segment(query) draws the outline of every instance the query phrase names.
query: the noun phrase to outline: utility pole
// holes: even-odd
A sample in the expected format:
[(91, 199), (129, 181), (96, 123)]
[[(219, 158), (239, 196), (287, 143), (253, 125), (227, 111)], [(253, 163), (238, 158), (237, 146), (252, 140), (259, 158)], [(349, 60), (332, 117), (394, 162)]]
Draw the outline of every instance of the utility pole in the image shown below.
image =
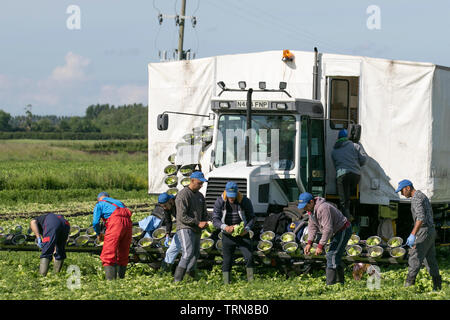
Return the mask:
[(183, 48), (184, 32), (185, 18), (186, 4), (186, 0), (182, 0), (181, 11), (181, 16), (179, 28), (179, 33), (178, 52), (178, 60), (185, 60)]
[[(184, 40), (184, 35), (185, 23), (187, 19), (190, 19), (192, 23), (192, 26), (194, 29), (197, 23), (197, 18), (194, 16), (186, 16), (186, 0), (182, 0), (181, 7), (181, 11), (180, 15), (178, 14), (172, 15), (168, 15), (160, 13), (158, 15), (158, 21), (160, 26), (165, 18), (175, 18), (175, 25), (179, 28), (178, 49), (175, 49), (173, 53), (173, 58), (177, 60), (186, 60), (195, 59), (195, 52), (191, 52), (191, 48), (185, 51), (183, 50)], [(167, 51), (159, 51), (159, 55), (162, 61), (167, 61)]]

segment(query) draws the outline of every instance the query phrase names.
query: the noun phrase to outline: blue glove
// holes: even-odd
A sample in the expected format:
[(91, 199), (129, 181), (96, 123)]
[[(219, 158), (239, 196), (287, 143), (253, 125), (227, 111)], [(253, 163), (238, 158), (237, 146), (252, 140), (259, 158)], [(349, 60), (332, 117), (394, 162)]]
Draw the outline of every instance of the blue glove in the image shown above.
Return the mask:
[(412, 248), (416, 239), (416, 236), (412, 234), (409, 234), (411, 235), (407, 238), (406, 245), (407, 245)]
[(43, 244), (41, 238), (42, 237), (38, 237), (37, 242), (38, 247), (42, 249), (43, 248)]
[(170, 238), (169, 235), (166, 235), (166, 238), (164, 244), (165, 247), (169, 247), (169, 242)]

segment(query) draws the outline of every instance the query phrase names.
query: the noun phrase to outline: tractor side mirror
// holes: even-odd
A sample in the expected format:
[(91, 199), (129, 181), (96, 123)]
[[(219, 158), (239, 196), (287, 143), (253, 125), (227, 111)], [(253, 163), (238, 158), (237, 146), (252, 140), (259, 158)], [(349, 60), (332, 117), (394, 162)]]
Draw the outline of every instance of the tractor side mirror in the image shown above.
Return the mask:
[(157, 129), (161, 131), (167, 130), (168, 128), (168, 123), (169, 119), (168, 114), (166, 114), (162, 113), (164, 114), (159, 114), (157, 117)]

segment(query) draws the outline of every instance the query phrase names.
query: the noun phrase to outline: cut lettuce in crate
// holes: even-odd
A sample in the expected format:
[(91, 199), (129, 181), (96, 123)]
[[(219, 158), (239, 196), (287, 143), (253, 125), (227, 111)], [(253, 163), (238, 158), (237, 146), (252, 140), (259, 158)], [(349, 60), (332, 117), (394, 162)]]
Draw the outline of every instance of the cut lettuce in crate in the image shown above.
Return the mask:
[(203, 250), (207, 250), (212, 248), (214, 244), (214, 240), (210, 239), (202, 239), (200, 244), (200, 248)]
[(173, 165), (169, 165), (164, 168), (164, 173), (170, 176), (171, 175), (175, 175), (177, 172), (177, 166)]
[(359, 256), (361, 254), (362, 250), (362, 248), (360, 246), (356, 245), (350, 245), (352, 246), (348, 246), (346, 250), (348, 255), (349, 256), (353, 257), (354, 256)]
[(377, 236), (373, 236), (369, 237), (366, 241), (366, 245), (371, 246), (378, 246), (381, 242), (381, 238)]
[(388, 242), (388, 246), (392, 248), (399, 247), (402, 245), (403, 241), (403, 239), (399, 237), (395, 237), (391, 238)]
[(260, 237), (261, 240), (270, 241), (272, 241), (275, 235), (274, 232), (270, 231), (266, 231), (262, 233)]
[(288, 232), (284, 233), (281, 237), (281, 241), (284, 242), (293, 242), (295, 238), (295, 234), (291, 232)]
[(353, 234), (349, 240), (347, 244), (348, 245), (355, 245), (359, 243), (360, 239), (360, 237), (354, 234)]
[(263, 240), (261, 240), (260, 242), (259, 240), (258, 247), (257, 245), (258, 250), (265, 252), (271, 249), (273, 245), (272, 242)]

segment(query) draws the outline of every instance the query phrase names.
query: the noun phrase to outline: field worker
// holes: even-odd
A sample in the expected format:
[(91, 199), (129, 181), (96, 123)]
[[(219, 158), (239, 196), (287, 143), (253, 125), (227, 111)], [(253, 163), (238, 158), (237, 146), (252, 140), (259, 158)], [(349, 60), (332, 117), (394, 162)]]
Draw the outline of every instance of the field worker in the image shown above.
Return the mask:
[(310, 193), (304, 192), (299, 197), (299, 201), (298, 208), (306, 210), (309, 216), (308, 225), (308, 237), (307, 244), (304, 249), (304, 254), (309, 255), (313, 240), (319, 231), (322, 235), (314, 255), (320, 255), (323, 251), (323, 247), (331, 240), (329, 249), (326, 255), (327, 264), (326, 273), (326, 284), (331, 285), (337, 282), (344, 283), (344, 268), (341, 264), (342, 255), (344, 254), (347, 243), (350, 238), (352, 233), (351, 228), (351, 224), (348, 220), (332, 203), (326, 202), (324, 198), (318, 197), (314, 198)]
[(204, 182), (207, 182), (202, 172), (196, 171), (190, 175), (190, 184), (182, 189), (177, 195), (175, 200), (176, 210), (176, 217), (177, 235), (181, 244), (182, 256), (176, 269), (174, 275), (174, 282), (182, 281), (186, 272), (195, 279), (195, 272), (196, 264), (200, 251), (201, 230), (207, 226), (208, 222), (208, 217), (205, 199), (203, 195), (199, 192)]
[(439, 273), (439, 269), (436, 258), (435, 245), (436, 232), (434, 225), (432, 208), (429, 200), (426, 195), (419, 190), (415, 190), (411, 181), (405, 179), (399, 182), (396, 192), (401, 192), (401, 194), (407, 198), (411, 198), (411, 209), (414, 226), (405, 244), (410, 246), (408, 264), (408, 273), (405, 284), (405, 288), (414, 285), (416, 277), (419, 272), (424, 261), (426, 267), (432, 278), (434, 291), (440, 290), (442, 281), (441, 277)]
[(65, 246), (69, 235), (70, 225), (68, 221), (61, 215), (56, 215), (52, 213), (48, 213), (37, 217), (31, 220), (30, 225), (31, 230), (34, 232), (37, 240), (37, 245), (41, 248), (40, 265), (39, 271), (41, 275), (46, 276), (52, 256), (54, 257), (53, 265), (55, 274), (56, 273), (60, 272), (63, 262), (66, 257)]
[(159, 207), (163, 209), (164, 215), (166, 234), (164, 245), (168, 248), (165, 254), (164, 260), (162, 261), (161, 266), (162, 271), (166, 272), (171, 270), (175, 260), (181, 250), (181, 245), (179, 240), (177, 234), (174, 235), (169, 245), (170, 238), (172, 227), (172, 217), (176, 218), (176, 208), (175, 201), (176, 197), (172, 195), (166, 193), (162, 193), (158, 198)]
[[(223, 261), (222, 266), (223, 278), (224, 284), (229, 284), (231, 280), (230, 278), (234, 251), (238, 246), (245, 260), (246, 264), (247, 280), (252, 282), (253, 278), (253, 257), (252, 240), (250, 239), (249, 232), (254, 225), (255, 217), (251, 201), (238, 190), (238, 185), (231, 181), (226, 184), (224, 193), (218, 197), (214, 205), (213, 218), (213, 223), (216, 228), (222, 230), (222, 247)], [(239, 225), (242, 221), (245, 227), (239, 235), (232, 236), (234, 229), (234, 225)]]
[[(94, 208), (93, 215), (93, 227), (97, 234), (99, 241), (105, 239), (100, 257), (105, 271), (106, 280), (113, 280), (118, 277), (124, 279), (129, 257), (129, 251), (132, 238), (132, 230), (131, 211), (120, 201), (110, 197), (107, 192), (100, 192), (97, 197), (98, 201)], [(106, 231), (104, 235), (100, 232), (100, 219), (105, 220)]]
[(350, 213), (350, 198), (352, 190), (356, 189), (356, 187), (360, 180), (361, 172), (361, 167), (367, 162), (367, 156), (361, 144), (350, 141), (347, 137), (347, 130), (343, 129), (338, 132), (338, 139), (335, 144), (331, 155), (336, 171), (337, 185), (337, 189), (340, 200), (341, 209), (345, 216), (352, 222), (353, 217)]

